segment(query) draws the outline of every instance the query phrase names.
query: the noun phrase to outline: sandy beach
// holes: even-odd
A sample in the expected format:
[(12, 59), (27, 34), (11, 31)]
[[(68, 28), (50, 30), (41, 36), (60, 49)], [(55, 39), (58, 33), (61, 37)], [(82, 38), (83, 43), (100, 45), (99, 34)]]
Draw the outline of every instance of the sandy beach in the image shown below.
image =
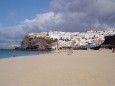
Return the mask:
[(15, 57), (4, 59), (0, 59), (0, 86), (115, 86), (115, 53), (111, 53), (111, 50), (102, 49), (100, 50), (77, 50), (71, 55), (67, 55), (67, 53), (63, 52), (58, 53), (54, 52), (48, 54), (36, 55), (31, 56)]

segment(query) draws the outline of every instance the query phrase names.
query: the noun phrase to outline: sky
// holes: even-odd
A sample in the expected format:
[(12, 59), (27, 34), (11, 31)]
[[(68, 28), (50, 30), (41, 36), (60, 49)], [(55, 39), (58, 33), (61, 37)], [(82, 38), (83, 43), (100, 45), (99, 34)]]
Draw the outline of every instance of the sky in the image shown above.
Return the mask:
[(101, 30), (114, 29), (115, 27), (115, 0), (0, 0), (0, 47), (3, 46), (8, 46), (14, 44), (20, 44), (23, 38), (27, 33), (34, 32), (51, 31), (49, 30), (55, 31), (53, 30), (67, 31), (74, 32), (72, 31), (80, 32), (84, 32), (90, 30)]
[(34, 18), (36, 14), (41, 13), (47, 11), (48, 11), (49, 7), (49, 2), (50, 4), (51, 0), (0, 0), (0, 23), (5, 26), (10, 26), (17, 25), (24, 21), (26, 19), (30, 19)]

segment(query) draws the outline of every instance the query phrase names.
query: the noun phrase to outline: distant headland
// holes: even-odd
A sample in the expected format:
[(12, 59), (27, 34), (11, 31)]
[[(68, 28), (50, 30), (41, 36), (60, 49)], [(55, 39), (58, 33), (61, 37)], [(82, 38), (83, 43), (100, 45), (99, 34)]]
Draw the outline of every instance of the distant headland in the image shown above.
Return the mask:
[(115, 35), (115, 30), (110, 30), (100, 31), (96, 31), (90, 30), (92, 31), (82, 32), (71, 32), (55, 31), (44, 32), (36, 33), (29, 33), (26, 35), (25, 36), (20, 44), (21, 45), (14, 45), (7, 48), (1, 48), (4, 49), (14, 49), (29, 50), (40, 50), (40, 51), (44, 50), (42, 51), (47, 50), (53, 50), (65, 48), (70, 47), (74, 48), (81, 47), (81, 46), (84, 47), (84, 46), (88, 48), (89, 46), (89, 45), (93, 44), (97, 45), (98, 44), (103, 44), (105, 40), (105, 37), (110, 36), (111, 36)]

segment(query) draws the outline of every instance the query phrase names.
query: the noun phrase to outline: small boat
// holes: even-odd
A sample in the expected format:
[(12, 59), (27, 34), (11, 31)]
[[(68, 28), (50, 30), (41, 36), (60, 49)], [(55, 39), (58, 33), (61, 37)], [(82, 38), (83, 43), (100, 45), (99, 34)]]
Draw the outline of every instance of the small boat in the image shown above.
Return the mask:
[(99, 50), (101, 48), (101, 44), (90, 44), (89, 47), (90, 49)]

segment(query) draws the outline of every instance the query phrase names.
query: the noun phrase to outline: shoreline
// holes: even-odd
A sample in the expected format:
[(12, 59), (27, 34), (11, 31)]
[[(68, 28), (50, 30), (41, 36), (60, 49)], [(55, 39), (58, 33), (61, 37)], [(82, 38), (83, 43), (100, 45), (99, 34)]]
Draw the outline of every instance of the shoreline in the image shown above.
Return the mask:
[(76, 50), (70, 55), (69, 55), (65, 52), (60, 51), (60, 53), (54, 52), (54, 51), (50, 53), (46, 54), (35, 55), (29, 56), (23, 56), (14, 58), (0, 59), (0, 86), (111, 86), (109, 85), (114, 86), (115, 84), (115, 53), (111, 53), (111, 50), (105, 49), (101, 49), (103, 50), (94, 51), (96, 50)]
[(13, 49), (15, 50), (11, 49), (0, 49), (0, 59), (9, 58), (15, 57), (28, 56), (36, 55), (49, 53), (51, 51), (40, 51), (26, 50), (19, 50)]
[[(5, 59), (16, 58), (25, 57), (29, 57), (38, 56), (46, 54), (46, 55), (49, 54), (53, 53), (53, 54), (57, 53), (58, 54), (65, 53), (65, 56), (67, 54), (68, 56), (67, 50), (57, 50), (59, 51), (55, 50), (51, 50), (53, 51), (42, 51), (44, 52), (48, 52), (46, 53), (42, 53), (30, 55), (24, 55), (20, 56), (16, 55), (18, 56), (7, 57), (3, 58), (5, 57), (1, 58), (0, 57), (0, 61), (1, 59)], [(92, 51), (97, 52), (98, 51), (98, 52), (102, 50), (105, 51), (103, 50), (108, 51), (112, 53), (111, 51), (113, 50), (109, 49), (104, 48), (106, 49), (102, 48), (100, 50), (94, 50), (90, 49), (86, 50), (73, 50), (73, 52), (77, 52), (81, 51), (79, 52), (86, 51)], [(20, 50), (23, 51), (33, 51), (31, 50)], [(5, 50), (7, 50), (6, 48)], [(11, 50), (12, 50), (12, 49), (11, 48)], [(14, 48), (14, 50), (15, 50), (15, 49)], [(36, 50), (36, 52), (37, 52), (37, 51)], [(40, 52), (41, 52), (41, 51), (40, 50)]]

